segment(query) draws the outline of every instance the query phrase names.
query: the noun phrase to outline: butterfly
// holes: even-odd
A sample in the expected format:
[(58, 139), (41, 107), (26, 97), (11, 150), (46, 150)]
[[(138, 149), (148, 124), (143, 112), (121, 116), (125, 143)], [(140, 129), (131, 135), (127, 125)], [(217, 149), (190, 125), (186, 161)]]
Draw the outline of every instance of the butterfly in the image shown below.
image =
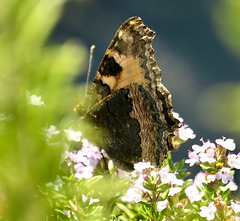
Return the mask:
[(131, 17), (124, 22), (117, 31), (106, 52), (101, 62), (94, 79), (85, 99), (84, 104), (78, 111), (82, 118), (93, 125), (92, 133), (98, 138), (96, 142), (99, 147), (103, 148), (116, 166), (124, 170), (129, 171), (133, 170), (135, 163), (143, 161), (148, 162), (155, 166), (160, 167), (167, 155), (168, 151), (173, 149), (173, 140), (174, 133), (180, 126), (180, 121), (173, 116), (172, 109), (171, 95), (161, 82), (161, 72), (154, 57), (154, 51), (151, 45), (155, 33), (143, 24), (143, 21), (138, 17)]

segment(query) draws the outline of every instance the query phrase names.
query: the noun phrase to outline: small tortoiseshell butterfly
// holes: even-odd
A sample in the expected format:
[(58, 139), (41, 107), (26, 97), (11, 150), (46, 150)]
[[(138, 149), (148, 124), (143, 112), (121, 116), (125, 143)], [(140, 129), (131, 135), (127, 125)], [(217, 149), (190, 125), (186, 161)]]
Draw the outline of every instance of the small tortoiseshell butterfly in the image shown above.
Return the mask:
[(115, 35), (106, 52), (102, 60), (95, 77), (92, 85), (86, 97), (83, 108), (79, 108), (78, 113), (95, 126), (92, 132), (98, 134), (100, 138), (96, 144), (105, 150), (116, 166), (125, 170), (133, 170), (133, 164), (144, 160), (146, 162), (150, 161), (152, 165), (160, 167), (163, 161), (166, 157), (168, 151), (173, 149), (172, 139), (174, 135), (174, 131), (180, 127), (180, 121), (173, 116), (172, 111), (171, 95), (161, 82), (161, 72), (153, 56), (155, 52), (151, 46), (155, 33), (143, 24), (142, 20), (138, 17), (131, 17), (122, 24)]

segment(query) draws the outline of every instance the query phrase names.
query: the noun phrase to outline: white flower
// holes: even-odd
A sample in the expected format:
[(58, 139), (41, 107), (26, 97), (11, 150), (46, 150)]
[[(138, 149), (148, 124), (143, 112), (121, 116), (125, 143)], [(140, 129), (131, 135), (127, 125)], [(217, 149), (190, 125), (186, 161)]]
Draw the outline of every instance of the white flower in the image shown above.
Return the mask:
[(173, 196), (181, 191), (183, 189), (180, 187), (171, 187), (168, 194), (169, 196)]
[(47, 138), (50, 139), (55, 135), (59, 134), (60, 132), (61, 131), (57, 130), (56, 126), (52, 125), (50, 125), (49, 128), (47, 128), (45, 129), (46, 135)]
[(239, 213), (240, 211), (240, 205), (238, 201), (236, 203), (232, 202), (231, 201), (231, 206), (235, 213)]
[(82, 201), (85, 202), (86, 202), (88, 198), (89, 197), (83, 194), (82, 195)]
[(71, 128), (67, 128), (69, 129), (64, 129), (65, 134), (68, 140), (70, 141), (74, 141), (79, 142), (81, 139), (82, 133), (79, 131), (75, 131)]
[(153, 178), (159, 177), (158, 176), (158, 172), (156, 170), (152, 170), (150, 174)]
[(193, 151), (194, 152), (189, 151), (188, 155), (189, 159), (187, 159), (186, 158), (185, 163), (189, 164), (189, 165), (191, 168), (194, 164), (199, 162), (199, 157), (197, 153)]
[(204, 182), (205, 184), (206, 182), (206, 177), (205, 179), (206, 173), (202, 172), (200, 172), (195, 176), (194, 183), (193, 182), (194, 186), (202, 187)]
[(101, 200), (97, 198), (93, 199), (95, 198), (90, 198), (89, 205), (94, 204), (92, 203), (99, 202)]
[(45, 105), (44, 101), (40, 100), (42, 99), (41, 96), (37, 96), (33, 94), (30, 93), (32, 92), (27, 91), (27, 99), (29, 104), (36, 106), (43, 106)]
[(216, 147), (216, 145), (215, 144), (210, 142), (211, 141), (208, 141), (204, 143), (202, 147), (204, 150), (209, 149), (215, 149)]
[(175, 174), (169, 173), (169, 169), (165, 167), (166, 168), (163, 168), (158, 172), (162, 183), (170, 183), (170, 180), (172, 180), (177, 176), (173, 175)]
[(225, 184), (229, 182), (227, 181), (232, 181), (234, 177), (233, 176), (230, 172), (230, 168), (223, 167), (220, 171), (219, 173), (218, 171), (215, 175), (217, 180), (218, 178), (218, 180), (222, 179), (222, 182)]
[(187, 128), (187, 125), (184, 126), (178, 129), (180, 139), (184, 140), (185, 141), (189, 139), (194, 139), (196, 136), (191, 128)]
[(207, 176), (207, 181), (208, 183), (213, 182), (215, 181), (216, 177), (214, 174), (212, 176), (211, 174)]
[[(118, 169), (117, 172), (118, 177), (122, 179), (131, 180), (132, 177), (130, 172), (125, 171), (120, 169)], [(112, 163), (113, 166), (113, 162), (110, 160), (108, 161)], [(109, 164), (108, 162), (108, 166), (109, 168)]]
[[(99, 202), (101, 200), (97, 198), (95, 199), (90, 197), (89, 204), (90, 205), (96, 202)], [(89, 197), (83, 194), (82, 195), (82, 200), (83, 202), (87, 202), (87, 201)]]
[(160, 177), (161, 182), (167, 184), (171, 184), (171, 185), (175, 184), (179, 185), (183, 185), (183, 180), (177, 178), (175, 174), (173, 173), (169, 173), (169, 169), (165, 167), (166, 168), (162, 168), (158, 173)]
[(172, 113), (174, 117), (178, 119), (181, 123), (183, 122), (183, 118), (181, 118), (179, 114), (173, 111)]
[(208, 221), (209, 220), (213, 220), (215, 216), (216, 208), (214, 204), (214, 202), (211, 202), (208, 207), (204, 206), (201, 206), (200, 209), (201, 209), (200, 214), (201, 217), (206, 217)]
[(207, 162), (212, 163), (216, 161), (217, 160), (213, 157), (215, 156), (214, 149), (209, 149), (205, 152), (207, 153), (199, 153), (200, 161), (203, 163)]
[(169, 183), (169, 179), (167, 179), (169, 173), (169, 169), (165, 167), (161, 169), (158, 173), (160, 177), (161, 181), (161, 182), (165, 183)]
[(226, 149), (230, 150), (231, 151), (235, 150), (236, 146), (236, 144), (235, 144), (233, 139), (226, 139), (224, 136), (223, 139), (216, 139), (216, 143), (219, 145), (220, 145)]
[(205, 194), (201, 192), (200, 193), (196, 186), (193, 185), (188, 187), (185, 189), (185, 192), (187, 196), (191, 202), (191, 203), (195, 201), (199, 201), (203, 196)]
[(67, 216), (68, 216), (69, 219), (71, 215), (71, 210), (63, 210), (64, 214)]
[(153, 168), (153, 167), (150, 162), (141, 162), (134, 164), (134, 168), (137, 173), (142, 173), (142, 171), (148, 168)]
[(193, 145), (192, 148), (196, 154), (197, 153), (203, 152), (207, 149), (202, 146), (197, 145)]
[(231, 181), (225, 186), (220, 186), (220, 190), (225, 191), (229, 189), (231, 191), (235, 191), (239, 188), (238, 187), (233, 181)]
[[(69, 150), (69, 146), (65, 143), (63, 143), (64, 147), (64, 151), (61, 156), (61, 162), (60, 160), (61, 163), (65, 161), (69, 156), (70, 154)], [(70, 163), (68, 163), (68, 166), (70, 166)]]
[(166, 208), (168, 203), (168, 200), (166, 199), (163, 201), (161, 201), (157, 202), (157, 208), (158, 212), (160, 212)]
[(134, 187), (129, 188), (127, 192), (126, 196), (120, 197), (120, 199), (124, 202), (128, 202), (137, 203), (141, 201), (142, 193), (142, 189), (137, 186), (132, 186)]
[(142, 197), (143, 191), (147, 191), (143, 186), (143, 184), (142, 184), (144, 180), (142, 176), (140, 176), (128, 190), (126, 194), (127, 195), (119, 198), (124, 202), (131, 202), (136, 203), (140, 202)]
[(227, 160), (228, 165), (232, 168), (240, 169), (240, 159), (239, 154), (237, 155), (233, 154), (229, 154), (227, 157), (228, 161)]
[(171, 185), (175, 184), (181, 186), (183, 185), (184, 181), (180, 179), (177, 178), (175, 174), (174, 174), (170, 176), (169, 177), (169, 182)]

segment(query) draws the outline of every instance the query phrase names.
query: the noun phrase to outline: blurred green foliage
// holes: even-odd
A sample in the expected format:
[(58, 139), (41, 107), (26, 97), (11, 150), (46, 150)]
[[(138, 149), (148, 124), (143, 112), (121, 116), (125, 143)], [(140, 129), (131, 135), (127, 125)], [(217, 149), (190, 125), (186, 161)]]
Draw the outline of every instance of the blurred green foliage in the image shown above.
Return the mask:
[(240, 46), (239, 42), (240, 36), (240, 2), (235, 0), (220, 0), (216, 2), (216, 3), (212, 14), (215, 27), (218, 34), (218, 36), (222, 41), (234, 54), (240, 58)]
[[(59, 173), (59, 161), (64, 148), (62, 144), (54, 145), (48, 145), (44, 136), (43, 128), (53, 124), (62, 126), (66, 123), (66, 118), (71, 118), (68, 114), (73, 114), (73, 97), (71, 84), (81, 68), (86, 61), (86, 51), (83, 46), (75, 42), (69, 41), (62, 45), (57, 45), (49, 44), (48, 40), (49, 36), (60, 16), (63, 8), (64, 0), (10, 0), (2, 0), (0, 4), (0, 65), (1, 69), (0, 74), (0, 219), (7, 220), (46, 220), (47, 214), (50, 209), (50, 205), (39, 194), (39, 187), (47, 182), (53, 181)], [(27, 96), (27, 91), (41, 97), (45, 104), (42, 106), (35, 106), (28, 103)]]
[[(238, 135), (240, 132), (240, 122), (239, 118), (240, 104), (240, 81), (230, 82), (225, 81), (214, 85), (206, 89), (201, 95), (197, 106), (199, 117), (201, 118), (200, 122), (203, 122), (205, 127), (210, 130), (219, 132), (224, 133), (230, 133)], [(232, 53), (233, 59), (240, 60), (240, 46), (239, 42), (240, 36), (240, 1), (232, 0), (220, 0), (215, 2), (211, 12), (213, 22), (213, 26), (215, 29), (218, 37), (222, 42), (226, 49)], [(228, 73), (226, 68), (226, 76), (231, 75), (239, 75), (239, 73)], [(224, 60), (220, 65), (224, 66)]]
[(222, 83), (216, 84), (212, 86), (207, 89), (201, 94), (201, 98), (198, 103), (198, 111), (199, 115), (205, 119), (204, 124), (208, 129), (222, 133), (229, 133), (240, 134), (240, 120), (239, 116), (240, 110), (240, 82), (224, 82)]

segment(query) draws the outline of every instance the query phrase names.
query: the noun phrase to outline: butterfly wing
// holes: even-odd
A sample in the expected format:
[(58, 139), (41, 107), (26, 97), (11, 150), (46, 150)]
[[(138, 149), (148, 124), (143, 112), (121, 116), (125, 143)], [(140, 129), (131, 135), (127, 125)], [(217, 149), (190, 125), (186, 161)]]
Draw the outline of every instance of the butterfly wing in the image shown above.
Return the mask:
[(157, 65), (155, 60), (153, 57), (154, 52), (151, 46), (151, 43), (155, 35), (155, 33), (144, 25), (142, 21), (139, 17), (131, 17), (122, 24), (116, 33), (105, 54), (101, 62), (91, 87), (88, 94), (89, 99), (86, 100), (85, 105), (89, 110), (93, 105), (101, 100), (108, 95), (130, 84), (135, 83), (141, 84), (142, 83), (146, 84), (154, 88), (157, 84), (160, 85), (161, 77), (161, 72)]
[(100, 146), (107, 151), (108, 155), (114, 162), (118, 166), (126, 170), (132, 170), (134, 163), (144, 160), (149, 161), (154, 165), (161, 166), (162, 162), (167, 155), (167, 151), (173, 149), (172, 140), (173, 133), (179, 126), (179, 121), (173, 117), (172, 110), (171, 96), (167, 89), (161, 83), (161, 72), (153, 56), (154, 52), (151, 46), (155, 33), (144, 25), (142, 21), (139, 17), (132, 17), (124, 22), (118, 30), (108, 48), (99, 67), (87, 97), (85, 105), (86, 109), (86, 113), (85, 118), (94, 124), (101, 131), (105, 131), (101, 133), (102, 141)]

